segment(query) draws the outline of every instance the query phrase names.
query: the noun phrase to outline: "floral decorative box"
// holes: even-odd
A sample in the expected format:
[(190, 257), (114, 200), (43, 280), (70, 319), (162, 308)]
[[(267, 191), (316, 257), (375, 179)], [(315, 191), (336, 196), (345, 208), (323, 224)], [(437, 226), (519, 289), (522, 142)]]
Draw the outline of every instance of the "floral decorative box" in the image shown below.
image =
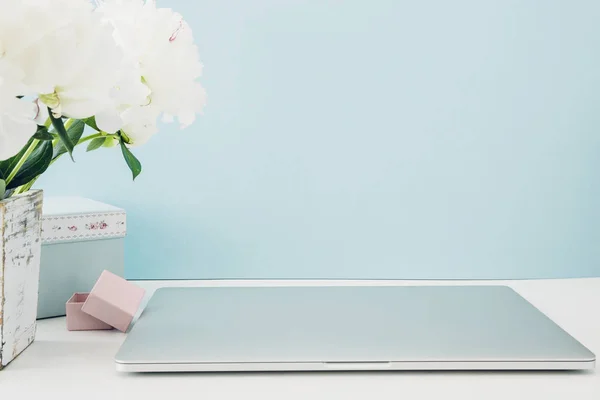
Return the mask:
[(43, 205), (42, 234), (42, 245), (37, 319), (66, 315), (65, 305), (74, 293), (86, 293), (91, 290), (102, 271), (107, 270), (121, 276), (124, 276), (124, 238), (126, 234), (126, 213), (123, 209), (104, 203), (81, 197), (45, 197)]

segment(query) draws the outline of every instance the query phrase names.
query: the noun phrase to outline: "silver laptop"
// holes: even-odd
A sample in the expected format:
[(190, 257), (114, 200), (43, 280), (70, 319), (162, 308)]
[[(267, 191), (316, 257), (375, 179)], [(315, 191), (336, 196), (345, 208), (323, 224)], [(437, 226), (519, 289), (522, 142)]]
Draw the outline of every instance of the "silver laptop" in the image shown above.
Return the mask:
[(166, 288), (157, 291), (127, 337), (116, 357), (117, 370), (129, 372), (201, 371), (437, 370), (565, 370), (595, 368), (595, 355), (509, 287), (500, 286), (416, 286), (394, 287), (330, 287), (264, 287)]

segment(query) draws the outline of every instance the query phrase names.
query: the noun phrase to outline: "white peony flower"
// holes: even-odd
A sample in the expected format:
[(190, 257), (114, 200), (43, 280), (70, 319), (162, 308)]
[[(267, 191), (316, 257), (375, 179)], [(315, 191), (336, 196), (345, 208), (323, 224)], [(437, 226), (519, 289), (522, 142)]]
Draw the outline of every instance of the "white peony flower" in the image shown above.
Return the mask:
[(118, 70), (123, 58), (122, 50), (118, 47), (112, 36), (112, 27), (102, 23), (100, 16), (94, 13), (92, 4), (87, 0), (0, 0), (0, 41), (2, 50), (0, 57), (21, 69), (25, 75), (23, 83), (33, 92), (38, 95), (41, 102), (50, 107), (56, 117), (62, 115), (74, 118), (88, 118), (111, 104), (110, 93), (118, 78)]
[(23, 89), (21, 81), (23, 77), (21, 72), (0, 59), (0, 160), (5, 160), (15, 155), (21, 150), (36, 131), (37, 125), (34, 121), (36, 113), (36, 107), (29, 101), (17, 98), (17, 96), (23, 94)]
[[(111, 108), (97, 116), (98, 127), (111, 133), (121, 129), (130, 140), (130, 145), (138, 145), (147, 141), (156, 131), (157, 118), (162, 115), (165, 122), (177, 118), (182, 128), (191, 124), (195, 119), (196, 114), (201, 112), (205, 104), (205, 91), (197, 80), (202, 75), (202, 67), (190, 27), (181, 16), (170, 9), (156, 7), (154, 1), (132, 0), (108, 0), (100, 3), (97, 11), (115, 27), (114, 36), (116, 41), (124, 49), (130, 68), (125, 70), (129, 73), (134, 72), (133, 76), (126, 79), (130, 83), (121, 87), (131, 93), (127, 100), (116, 100)], [(139, 83), (143, 84), (148, 90), (133, 87)]]

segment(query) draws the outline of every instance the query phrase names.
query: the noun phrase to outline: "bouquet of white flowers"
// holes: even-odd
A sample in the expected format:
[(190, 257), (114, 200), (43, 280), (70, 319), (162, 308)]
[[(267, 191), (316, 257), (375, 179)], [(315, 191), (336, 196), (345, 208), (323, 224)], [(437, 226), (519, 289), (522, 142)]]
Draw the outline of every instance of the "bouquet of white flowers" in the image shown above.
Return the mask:
[(0, 161), (0, 200), (29, 190), (37, 178), (55, 161), (64, 154), (72, 156), (73, 148), (86, 142), (88, 152), (103, 147), (119, 147), (134, 179), (141, 171), (141, 165), (130, 149), (143, 143), (156, 133), (158, 119), (169, 122), (177, 119), (181, 127), (189, 126), (205, 105), (205, 92), (198, 80), (203, 70), (190, 28), (179, 14), (167, 8), (158, 8), (152, 0), (104, 0), (93, 3), (89, 0), (0, 0)]

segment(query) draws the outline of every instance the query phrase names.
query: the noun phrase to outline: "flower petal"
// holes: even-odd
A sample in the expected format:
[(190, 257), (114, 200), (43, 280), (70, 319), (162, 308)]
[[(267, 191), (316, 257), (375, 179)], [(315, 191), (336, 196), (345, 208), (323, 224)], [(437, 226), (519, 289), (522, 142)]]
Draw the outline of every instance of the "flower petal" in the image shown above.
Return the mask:
[(8, 159), (18, 153), (36, 131), (37, 125), (33, 120), (35, 113), (35, 106), (30, 102), (2, 94), (0, 97), (0, 160)]
[(130, 140), (129, 145), (132, 147), (139, 146), (146, 143), (158, 131), (157, 122), (159, 111), (149, 106), (145, 106), (141, 107), (132, 107), (123, 112), (124, 125), (122, 129)]
[(113, 109), (106, 109), (96, 114), (95, 118), (98, 128), (103, 131), (109, 133), (114, 133), (121, 129), (124, 122), (120, 114), (117, 110)]

